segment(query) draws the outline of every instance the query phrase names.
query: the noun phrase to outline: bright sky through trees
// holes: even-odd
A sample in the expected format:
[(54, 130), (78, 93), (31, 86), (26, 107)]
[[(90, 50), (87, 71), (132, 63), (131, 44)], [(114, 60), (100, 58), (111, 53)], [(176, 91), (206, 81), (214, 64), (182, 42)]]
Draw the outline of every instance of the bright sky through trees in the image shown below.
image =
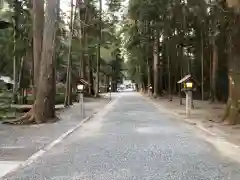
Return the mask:
[[(61, 0), (61, 9), (66, 12), (70, 11), (70, 4), (71, 0)], [(102, 0), (103, 4), (103, 9), (106, 9), (108, 7), (104, 4), (106, 4), (106, 1), (104, 0)], [(77, 0), (74, 0), (74, 5), (75, 3), (75, 1)]]

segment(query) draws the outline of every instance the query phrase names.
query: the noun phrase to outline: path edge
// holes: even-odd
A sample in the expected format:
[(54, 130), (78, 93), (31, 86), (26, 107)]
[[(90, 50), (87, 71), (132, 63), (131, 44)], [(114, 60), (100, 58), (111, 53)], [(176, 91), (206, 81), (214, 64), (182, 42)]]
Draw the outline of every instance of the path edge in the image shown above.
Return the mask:
[(240, 146), (237, 144), (233, 143), (229, 141), (225, 138), (222, 136), (218, 135), (218, 134), (211, 131), (206, 128), (200, 123), (194, 122), (186, 118), (181, 117), (181, 116), (174, 112), (173, 112), (167, 108), (163, 106), (158, 104), (152, 100), (152, 99), (141, 93), (140, 93), (143, 98), (147, 101), (154, 105), (158, 110), (163, 110), (163, 109), (169, 113), (169, 114), (173, 116), (178, 120), (189, 124), (192, 125), (203, 132), (204, 132), (209, 135), (216, 138), (220, 141), (224, 143), (228, 143), (229, 147), (233, 148), (234, 149), (238, 149), (239, 153), (240, 151)]
[(111, 100), (101, 108), (100, 109), (89, 116), (85, 118), (78, 124), (74, 127), (70, 129), (66, 132), (64, 133), (55, 140), (45, 146), (33, 154), (24, 161), (11, 170), (3, 176), (0, 176), (0, 179), (15, 171), (19, 169), (27, 166), (31, 164), (37, 160), (37, 159), (41, 157), (47, 152), (57, 145), (59, 144), (65, 139), (77, 130), (84, 124), (93, 118), (109, 105), (117, 99), (113, 99)]

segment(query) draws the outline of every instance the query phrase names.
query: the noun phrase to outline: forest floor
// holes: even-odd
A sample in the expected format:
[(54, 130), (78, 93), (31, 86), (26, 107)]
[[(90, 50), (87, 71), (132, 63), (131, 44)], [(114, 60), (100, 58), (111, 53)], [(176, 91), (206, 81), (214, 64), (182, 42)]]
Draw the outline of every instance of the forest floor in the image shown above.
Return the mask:
[(219, 138), (224, 139), (227, 143), (240, 149), (240, 125), (227, 125), (222, 122), (221, 121), (222, 116), (223, 117), (225, 109), (225, 104), (219, 103), (211, 103), (207, 101), (194, 100), (194, 109), (192, 109), (190, 118), (186, 118), (185, 107), (185, 99), (183, 99), (183, 105), (180, 105), (180, 101), (178, 97), (174, 96), (172, 101), (169, 101), (168, 97), (166, 96), (156, 99), (150, 98), (152, 102), (160, 108), (164, 108), (179, 119), (184, 120), (193, 125), (195, 125), (200, 129), (213, 136), (218, 136)]
[[(75, 103), (72, 107), (64, 109), (57, 111), (57, 116), (61, 119), (54, 123), (43, 124), (39, 125), (23, 125), (17, 126), (0, 124), (0, 169), (4, 171), (4, 170), (9, 171), (8, 167), (11, 168), (20, 164), (23, 162), (35, 153), (44, 148), (67, 132), (76, 127), (84, 120), (81, 114), (80, 107), (79, 103)], [(109, 98), (103, 98), (105, 97), (96, 99), (92, 98), (85, 98), (84, 110), (85, 117), (89, 117), (93, 115), (100, 110), (109, 102)]]

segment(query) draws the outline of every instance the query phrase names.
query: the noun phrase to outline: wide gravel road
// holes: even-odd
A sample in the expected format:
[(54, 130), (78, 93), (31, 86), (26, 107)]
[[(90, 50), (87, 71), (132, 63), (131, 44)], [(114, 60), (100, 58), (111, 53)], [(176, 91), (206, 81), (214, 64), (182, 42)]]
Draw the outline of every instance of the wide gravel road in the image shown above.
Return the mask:
[(193, 126), (177, 120), (165, 111), (157, 108), (152, 103), (146, 101), (139, 93), (122, 93), (118, 98), (115, 94), (115, 99), (107, 108), (62, 142), (46, 153), (35, 162), (12, 173), (3, 178), (5, 180), (240, 180), (240, 165), (236, 162), (218, 151), (214, 146), (209, 143), (200, 135), (202, 132)]

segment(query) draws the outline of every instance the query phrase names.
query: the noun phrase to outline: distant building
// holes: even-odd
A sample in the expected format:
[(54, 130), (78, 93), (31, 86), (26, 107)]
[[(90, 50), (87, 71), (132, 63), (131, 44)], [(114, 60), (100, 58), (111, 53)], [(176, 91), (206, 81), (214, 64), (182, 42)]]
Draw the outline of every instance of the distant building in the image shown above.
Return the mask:
[(10, 78), (12, 77), (6, 76), (0, 76), (0, 80), (4, 82), (4, 83), (13, 84), (14, 84), (14, 81)]
[(126, 89), (131, 88), (131, 89), (135, 89), (135, 83), (134, 83), (130, 80), (125, 80), (127, 79), (123, 80), (123, 84), (122, 84)]
[(9, 91), (11, 89), (14, 83), (14, 81), (10, 78), (12, 77), (4, 76), (0, 76), (0, 89), (5, 89), (6, 87)]

